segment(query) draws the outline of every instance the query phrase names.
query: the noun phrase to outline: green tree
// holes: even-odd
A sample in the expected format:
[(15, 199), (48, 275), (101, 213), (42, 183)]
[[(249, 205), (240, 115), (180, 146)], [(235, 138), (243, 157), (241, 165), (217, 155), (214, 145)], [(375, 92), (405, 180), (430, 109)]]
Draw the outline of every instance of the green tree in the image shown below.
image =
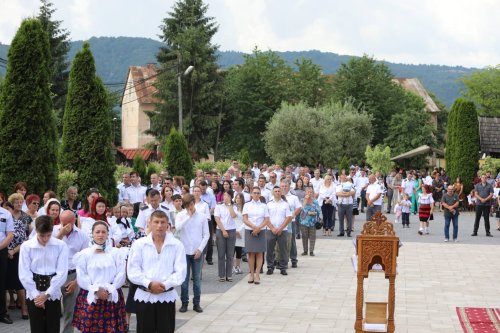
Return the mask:
[(263, 136), (266, 151), (273, 160), (279, 160), (286, 164), (297, 163), (312, 165), (322, 162), (326, 165), (337, 165), (344, 156), (354, 160), (361, 160), (364, 155), (364, 150), (371, 137), (371, 116), (365, 112), (357, 110), (350, 102), (342, 103), (329, 103), (319, 108), (308, 107), (305, 102), (294, 105), (284, 103), (280, 109), (275, 113), (269, 122)]
[(464, 83), (467, 89), (463, 92), (464, 96), (475, 102), (480, 108), (476, 111), (481, 115), (500, 117), (500, 65), (496, 65), (495, 67), (488, 67), (483, 70), (474, 72), (471, 74), (463, 77), (461, 81)]
[(88, 43), (84, 43), (82, 49), (75, 55), (70, 74), (68, 92), (64, 117), (64, 123), (60, 156), (60, 169), (65, 170), (72, 170), (78, 172), (77, 185), (82, 192), (92, 187), (97, 187), (103, 196), (113, 205), (117, 199), (117, 190), (113, 175), (116, 168), (111, 151), (112, 139), (112, 125), (111, 114), (108, 96), (101, 80), (96, 74), (94, 59)]
[(187, 142), (183, 134), (179, 133), (174, 127), (172, 127), (164, 145), (164, 156), (165, 166), (169, 171), (170, 174), (175, 175), (184, 176), (185, 179), (191, 179), (193, 175), (193, 162), (188, 149)]
[(255, 49), (252, 55), (244, 55), (245, 63), (241, 65), (230, 68), (227, 75), (226, 90), (226, 99), (227, 117), (221, 132), (225, 134), (222, 140), (222, 155), (229, 157), (235, 156), (242, 148), (247, 148), (251, 159), (262, 161), (268, 160), (261, 139), (261, 135), (266, 129), (266, 124), (280, 107), (282, 102), (288, 100), (290, 89), (290, 82), (292, 75), (292, 69), (274, 51), (264, 52)]
[(350, 173), (348, 171), (350, 167), (350, 161), (348, 157), (347, 156), (343, 156), (340, 161), (339, 164), (338, 169), (341, 173), (343, 169), (346, 174)]
[(134, 158), (133, 160), (132, 169), (137, 172), (138, 172), (140, 177), (141, 177), (141, 182), (144, 186), (145, 185), (149, 184), (149, 181), (147, 173), (147, 167), (146, 163), (140, 154), (137, 154)]
[(319, 108), (319, 111), (326, 115), (329, 126), (325, 133), (328, 144), (320, 145), (323, 156), (321, 160), (325, 165), (337, 165), (344, 156), (348, 157), (352, 161), (360, 161), (364, 158), (365, 147), (371, 142), (373, 134), (373, 117), (360, 105), (356, 105), (352, 99), (348, 99), (343, 102), (331, 102)]
[[(422, 98), (410, 92), (405, 92), (405, 97), (402, 107), (403, 111), (392, 116), (388, 128), (388, 134), (384, 141), (386, 145), (390, 147), (393, 154), (398, 155), (426, 144), (427, 146), (436, 147), (436, 139), (434, 129), (431, 120), (431, 115), (425, 111), (425, 104)], [(427, 162), (425, 156), (419, 156), (411, 158), (407, 161), (407, 165), (417, 168), (422, 168), (426, 166)]]
[(187, 138), (190, 149), (198, 156), (203, 157), (213, 148), (219, 119), (219, 113), (221, 98), (221, 80), (217, 72), (218, 67), (216, 54), (218, 46), (212, 43), (212, 39), (218, 29), (214, 18), (207, 16), (208, 5), (204, 4), (202, 0), (180, 0), (175, 3), (173, 9), (163, 21), (161, 38), (164, 44), (156, 58), (161, 66), (156, 85), (161, 102), (157, 106), (157, 111), (149, 113), (151, 120), (151, 128), (150, 133), (159, 138), (166, 137), (168, 128), (174, 124), (178, 127), (178, 89), (177, 78), (190, 65), (194, 66), (193, 72), (182, 80), (183, 126), (183, 132)]
[(11, 44), (8, 54), (8, 62), (6, 75), (0, 103), (3, 109), (0, 115), (0, 190), (9, 193), (13, 190), (13, 185), (19, 181), (26, 181), (31, 192), (40, 194), (49, 189), (55, 190), (57, 181), (57, 134), (50, 96), (49, 45), (48, 38), (38, 19), (26, 19), (21, 24)]
[(455, 129), (455, 134), (453, 138), (448, 138), (454, 142), (449, 143), (454, 146), (454, 151), (451, 157), (453, 159), (452, 166), (453, 164), (452, 174), (450, 174), (451, 179), (455, 179), (458, 175), (462, 178), (464, 185), (464, 193), (469, 193), (473, 186), (473, 180), (478, 171), (479, 165), (478, 161), (480, 148), (479, 129), (479, 125), (477, 112), (474, 103), (465, 100), (460, 103), (455, 103), (457, 115), (454, 121)]
[(366, 161), (371, 167), (373, 172), (379, 171), (384, 175), (388, 175), (393, 168), (394, 164), (391, 160), (391, 150), (389, 146), (384, 146), (378, 145), (373, 148), (369, 146), (367, 146), (365, 151)]
[(373, 136), (372, 143), (377, 144), (382, 143), (388, 132), (388, 124), (392, 116), (400, 112), (402, 102), (404, 98), (403, 89), (392, 81), (393, 75), (387, 65), (383, 63), (378, 63), (372, 58), (365, 55), (361, 58), (351, 58), (347, 64), (342, 64), (333, 80), (333, 95), (336, 101), (343, 101), (349, 98), (354, 98), (356, 102), (363, 103), (367, 112), (373, 115)]
[(49, 38), (50, 52), (50, 59), (49, 63), (50, 73), (50, 87), (53, 105), (56, 115), (57, 123), (57, 127), (60, 134), (62, 133), (62, 126), (65, 103), (67, 92), (69, 72), (68, 68), (69, 64), (67, 59), (67, 55), (70, 49), (70, 43), (69, 32), (65, 29), (61, 28), (62, 21), (54, 20), (52, 17), (55, 11), (52, 3), (48, 0), (40, 0), (41, 4), (40, 8), (40, 12), (37, 18), (39, 19)]
[(323, 75), (321, 67), (315, 63), (310, 59), (301, 58), (296, 60), (294, 63), (297, 68), (297, 72), (292, 77), (292, 83), (290, 95), (290, 102), (297, 103), (301, 101), (305, 102), (309, 106), (321, 106), (331, 98), (332, 90), (332, 85), (327, 81), (327, 77)]
[(447, 137), (445, 153), (446, 167), (447, 174), (450, 175), (451, 179), (456, 179), (456, 175), (458, 174), (458, 170), (456, 164), (457, 156), (456, 158), (457, 150), (456, 142), (460, 139), (460, 134), (457, 130), (457, 126), (458, 112), (462, 108), (462, 104), (465, 100), (461, 98), (455, 100), (453, 104), (448, 117), (447, 132)]

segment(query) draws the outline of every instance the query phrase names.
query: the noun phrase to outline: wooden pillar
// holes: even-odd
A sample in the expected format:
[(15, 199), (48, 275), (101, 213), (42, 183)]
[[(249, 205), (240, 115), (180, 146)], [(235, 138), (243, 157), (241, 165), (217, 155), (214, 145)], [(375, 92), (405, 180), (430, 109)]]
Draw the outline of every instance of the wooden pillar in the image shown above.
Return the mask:
[(364, 278), (363, 276), (358, 274), (357, 279), (357, 285), (356, 306), (356, 318), (355, 327), (356, 333), (363, 332), (362, 322), (363, 320), (363, 310), (364, 294), (364, 290), (363, 286)]
[(389, 287), (388, 308), (388, 314), (387, 333), (391, 333), (395, 331), (394, 317), (395, 307), (395, 277), (396, 276), (393, 275), (389, 276)]

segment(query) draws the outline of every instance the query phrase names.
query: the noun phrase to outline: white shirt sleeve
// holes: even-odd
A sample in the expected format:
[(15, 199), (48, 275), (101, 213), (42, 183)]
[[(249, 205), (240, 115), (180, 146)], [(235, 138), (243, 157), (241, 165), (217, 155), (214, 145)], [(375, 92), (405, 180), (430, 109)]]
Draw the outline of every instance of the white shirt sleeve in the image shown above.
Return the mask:
[(51, 280), (50, 285), (46, 292), (46, 294), (54, 295), (56, 290), (61, 288), (64, 284), (67, 278), (68, 272), (68, 253), (69, 251), (67, 245), (61, 241), (62, 245), (61, 251), (57, 259), (56, 266), (56, 274)]

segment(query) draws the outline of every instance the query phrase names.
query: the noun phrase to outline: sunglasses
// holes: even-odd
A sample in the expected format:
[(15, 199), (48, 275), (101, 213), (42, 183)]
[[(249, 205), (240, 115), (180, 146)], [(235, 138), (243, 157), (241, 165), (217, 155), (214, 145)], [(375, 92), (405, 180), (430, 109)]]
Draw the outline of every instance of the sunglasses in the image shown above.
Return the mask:
[(259, 195), (260, 195), (260, 192), (252, 192), (252, 194)]

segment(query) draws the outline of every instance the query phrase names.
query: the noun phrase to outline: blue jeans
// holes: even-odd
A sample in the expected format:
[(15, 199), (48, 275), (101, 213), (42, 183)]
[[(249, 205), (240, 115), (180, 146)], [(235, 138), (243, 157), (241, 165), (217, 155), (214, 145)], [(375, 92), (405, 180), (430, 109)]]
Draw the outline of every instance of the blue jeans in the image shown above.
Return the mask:
[(445, 239), (449, 239), (449, 233), (450, 221), (452, 221), (453, 225), (453, 240), (456, 240), (458, 236), (458, 213), (457, 211), (455, 215), (451, 215), (447, 214), (444, 215), (445, 223), (444, 229)]
[(203, 260), (203, 254), (198, 259), (194, 259), (194, 255), (186, 255), (187, 269), (185, 281), (181, 284), (181, 300), (182, 304), (189, 304), (189, 289), (190, 275), (191, 269), (193, 276), (193, 294), (194, 292), (193, 300), (193, 304), (200, 304), (201, 288), (201, 272)]

